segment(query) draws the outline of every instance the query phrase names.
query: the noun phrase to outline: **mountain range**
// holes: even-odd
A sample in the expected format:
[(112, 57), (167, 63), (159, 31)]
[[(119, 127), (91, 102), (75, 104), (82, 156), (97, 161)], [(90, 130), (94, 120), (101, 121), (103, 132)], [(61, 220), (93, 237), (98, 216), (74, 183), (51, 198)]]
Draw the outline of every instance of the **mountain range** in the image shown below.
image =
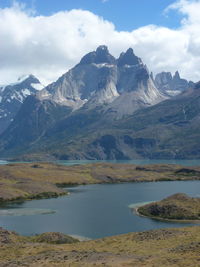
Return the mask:
[(32, 75), (30, 75), (19, 78), (17, 82), (12, 84), (1, 86), (0, 87), (0, 134), (4, 131), (13, 120), (27, 96), (34, 94), (39, 90), (43, 88), (43, 87), (38, 79)]
[(20, 106), (9, 126), (4, 130), (0, 137), (0, 153), (2, 158), (39, 159), (123, 159), (146, 158), (154, 159), (195, 158), (200, 157), (200, 148), (198, 150), (200, 109), (200, 85), (181, 78), (178, 72), (173, 75), (168, 72), (159, 73), (154, 78), (140, 58), (136, 56), (131, 48), (120, 55), (118, 60), (110, 54), (106, 46), (101, 46), (94, 51), (84, 56), (77, 65), (66, 73), (55, 82), (27, 97)]

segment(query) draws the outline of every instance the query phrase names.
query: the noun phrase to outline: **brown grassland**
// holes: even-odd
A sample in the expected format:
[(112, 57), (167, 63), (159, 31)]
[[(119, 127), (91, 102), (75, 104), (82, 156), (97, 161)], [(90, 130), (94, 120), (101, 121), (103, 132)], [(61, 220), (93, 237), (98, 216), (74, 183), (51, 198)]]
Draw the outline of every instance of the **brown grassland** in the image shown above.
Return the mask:
[(14, 163), (6, 165), (0, 165), (0, 202), (22, 200), (27, 199), (51, 197), (55, 197), (67, 193), (61, 188), (64, 186), (85, 184), (106, 183), (137, 182), (165, 181), (184, 180), (200, 180), (200, 167), (195, 167), (185, 168), (175, 165), (154, 165), (138, 166), (130, 164), (122, 164), (100, 163), (83, 165), (67, 166), (59, 165), (51, 163)]
[(42, 243), (32, 237), (22, 237), (4, 230), (0, 229), (0, 267), (28, 266), (32, 267), (65, 266), (78, 266), (82, 267), (99, 266), (114, 266), (161, 267), (173, 267), (177, 266), (184, 267), (195, 267), (200, 266), (200, 226), (175, 229), (162, 229), (137, 233), (132, 233), (100, 239), (69, 244), (55, 244), (45, 243), (45, 239)]
[[(162, 229), (137, 233), (132, 233), (95, 240), (80, 242), (65, 235), (57, 233), (48, 233), (33, 237), (24, 237), (17, 234), (0, 228), (0, 267), (8, 267), (25, 266), (29, 267), (69, 266), (73, 267), (108, 266), (163, 267), (169, 266), (192, 267), (200, 266), (200, 226), (174, 229)], [(25, 200), (36, 198), (55, 197), (67, 193), (61, 188), (66, 185), (71, 185), (101, 183), (110, 183), (156, 181), (195, 180), (200, 180), (200, 167), (195, 167), (185, 168), (175, 165), (158, 165), (140, 166), (125, 164), (118, 164), (100, 163), (84, 165), (69, 166), (65, 166), (48, 163), (14, 163), (0, 166), (0, 198), (2, 205), (8, 201)]]

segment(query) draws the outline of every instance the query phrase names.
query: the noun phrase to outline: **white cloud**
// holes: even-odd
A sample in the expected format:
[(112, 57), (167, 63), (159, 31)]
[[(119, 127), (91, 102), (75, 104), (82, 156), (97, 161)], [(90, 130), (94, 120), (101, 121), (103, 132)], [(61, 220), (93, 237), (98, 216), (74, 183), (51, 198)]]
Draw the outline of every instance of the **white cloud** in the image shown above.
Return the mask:
[(121, 52), (132, 46), (136, 54), (140, 56), (152, 71), (157, 72), (165, 70), (174, 72), (178, 69), (185, 78), (196, 80), (200, 80), (200, 18), (199, 14), (200, 6), (200, 1), (191, 1), (181, 0), (170, 6), (167, 10), (176, 9), (185, 17), (179, 29), (171, 29), (154, 25), (148, 25), (131, 32), (117, 31), (112, 23), (88, 11), (79, 10), (75, 10), (59, 12), (49, 16), (35, 16), (30, 10), (28, 11), (16, 4), (12, 7), (8, 8), (0, 9), (0, 84), (16, 80), (18, 76), (29, 73), (33, 74), (48, 81), (52, 81), (79, 62), (80, 58), (86, 53), (95, 49), (98, 45), (105, 44), (109, 46), (111, 52), (116, 56)]

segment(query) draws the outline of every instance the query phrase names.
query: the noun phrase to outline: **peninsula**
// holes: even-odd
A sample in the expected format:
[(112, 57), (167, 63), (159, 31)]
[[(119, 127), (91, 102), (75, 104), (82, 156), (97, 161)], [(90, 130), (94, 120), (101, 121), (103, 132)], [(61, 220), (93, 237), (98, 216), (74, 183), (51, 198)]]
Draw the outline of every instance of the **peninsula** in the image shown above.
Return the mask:
[(9, 165), (0, 165), (0, 202), (3, 203), (9, 201), (24, 200), (42, 198), (57, 197), (61, 195), (67, 194), (67, 191), (62, 188), (64, 187), (74, 185), (109, 183), (136, 182), (170, 181), (181, 180), (179, 181), (190, 180), (200, 180), (200, 167), (184, 167), (176, 165), (163, 164), (157, 165), (145, 165), (141, 166), (130, 164), (122, 164), (100, 163), (81, 165), (67, 166), (51, 163), (10, 163)]
[(144, 216), (145, 216), (157, 219), (177, 220), (181, 221), (188, 220), (200, 220), (200, 198), (196, 198), (190, 197), (185, 194), (181, 193), (177, 193), (160, 201), (151, 203), (140, 207), (137, 210), (138, 213)]

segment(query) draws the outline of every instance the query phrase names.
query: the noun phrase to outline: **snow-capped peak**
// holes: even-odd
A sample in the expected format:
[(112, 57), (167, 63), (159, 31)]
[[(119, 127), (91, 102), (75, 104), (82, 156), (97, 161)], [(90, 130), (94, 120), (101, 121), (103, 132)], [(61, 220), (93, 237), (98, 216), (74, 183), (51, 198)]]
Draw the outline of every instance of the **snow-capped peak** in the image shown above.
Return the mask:
[(11, 83), (5, 86), (0, 87), (0, 125), (1, 125), (0, 129), (0, 133), (3, 132), (14, 118), (17, 113), (19, 110), (22, 104), (28, 96), (34, 94), (39, 90), (43, 89), (44, 87), (36, 77), (32, 75), (24, 75), (20, 77), (19, 77), (17, 81), (15, 83)]
[(43, 89), (45, 86), (43, 84), (39, 83), (31, 83), (31, 86), (35, 89), (39, 91)]
[[(19, 83), (23, 82), (24, 81), (30, 77), (33, 75), (31, 75), (23, 75), (19, 77), (17, 81)], [(35, 76), (33, 76), (33, 77), (34, 77)]]

